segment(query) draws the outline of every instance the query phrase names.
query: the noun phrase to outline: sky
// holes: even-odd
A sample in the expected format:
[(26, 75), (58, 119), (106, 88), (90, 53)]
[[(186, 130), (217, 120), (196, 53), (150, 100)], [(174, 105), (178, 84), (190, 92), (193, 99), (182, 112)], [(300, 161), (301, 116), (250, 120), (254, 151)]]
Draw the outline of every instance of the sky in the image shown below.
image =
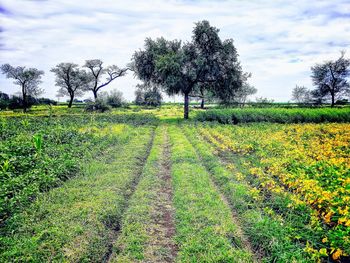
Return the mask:
[[(310, 78), (311, 66), (326, 60), (338, 58), (341, 50), (347, 50), (350, 57), (350, 0), (291, 0), (276, 0), (266, 1), (260, 0), (205, 1), (193, 0), (161, 1), (132, 0), (126, 1), (100, 0), (0, 0), (0, 64), (9, 63), (14, 66), (34, 67), (46, 71), (41, 86), (45, 90), (44, 97), (56, 98), (58, 87), (55, 86), (55, 75), (49, 70), (60, 62), (72, 62), (82, 65), (86, 59), (102, 59), (106, 66), (114, 64), (123, 67), (130, 62), (133, 53), (142, 48), (146, 37), (156, 38), (162, 36), (169, 40), (176, 39), (190, 42), (194, 23), (203, 20), (208, 20), (210, 24), (220, 29), (219, 35), (223, 39), (232, 38), (239, 54), (239, 59), (244, 70), (253, 74), (249, 82), (259, 90), (251, 99), (265, 97), (280, 103), (290, 101), (291, 92), (295, 85), (303, 85), (312, 89), (312, 83)], [(117, 89), (123, 92), (125, 98), (131, 102), (134, 98), (135, 85), (140, 82), (130, 71), (127, 76), (114, 80), (105, 90)], [(0, 91), (13, 94), (19, 91), (19, 87), (14, 85), (10, 79), (6, 79), (4, 75), (0, 75)], [(88, 92), (84, 98), (93, 97)]]

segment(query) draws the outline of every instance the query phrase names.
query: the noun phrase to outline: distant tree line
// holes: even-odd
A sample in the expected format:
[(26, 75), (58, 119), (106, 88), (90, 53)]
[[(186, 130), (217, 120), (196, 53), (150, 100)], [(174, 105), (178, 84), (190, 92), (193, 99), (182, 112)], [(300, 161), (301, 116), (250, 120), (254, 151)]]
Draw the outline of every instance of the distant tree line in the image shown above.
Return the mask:
[(57, 105), (57, 101), (47, 98), (39, 98), (31, 96), (27, 96), (27, 100), (24, 104), (22, 97), (23, 96), (19, 96), (13, 95), (11, 96), (5, 93), (1, 92), (0, 93), (0, 110), (11, 109), (9, 110), (20, 109), (27, 109), (34, 105)]
[[(121, 92), (116, 91), (107, 94), (100, 90), (118, 78), (125, 76), (129, 70), (134, 72), (134, 76), (143, 82), (136, 87), (135, 96), (135, 104), (146, 106), (160, 106), (162, 99), (162, 93), (169, 95), (184, 95), (184, 118), (188, 118), (190, 99), (199, 100), (201, 108), (205, 107), (205, 102), (212, 101), (226, 105), (238, 104), (243, 107), (250, 96), (258, 91), (248, 83), (251, 73), (243, 71), (232, 39), (221, 40), (218, 34), (220, 30), (210, 25), (208, 21), (204, 20), (194, 24), (191, 41), (184, 42), (180, 40), (168, 40), (162, 37), (156, 39), (146, 38), (143, 49), (135, 51), (128, 66), (121, 68), (116, 65), (105, 66), (102, 60), (98, 59), (86, 60), (83, 66), (70, 62), (60, 63), (50, 70), (55, 74), (55, 85), (59, 87), (58, 96), (69, 96), (68, 107), (71, 107), (76, 98), (81, 96), (86, 92), (92, 92), (94, 100), (89, 106), (89, 110), (98, 110), (103, 111), (111, 106), (118, 107), (124, 103)], [(348, 81), (350, 64), (350, 60), (344, 57), (346, 52), (342, 52), (340, 58), (334, 61), (328, 61), (316, 65), (311, 68), (314, 90), (309, 90), (302, 86), (295, 86), (291, 98), (299, 104), (330, 102), (332, 107), (339, 101), (349, 96), (350, 88)], [(15, 100), (25, 112), (32, 104), (34, 99), (44, 91), (39, 88), (44, 72), (35, 68), (15, 67), (8, 64), (2, 64), (0, 70), (8, 78), (13, 79), (15, 84), (20, 87), (21, 96), (10, 98), (0, 94), (0, 107), (10, 107)], [(263, 102), (270, 100), (259, 98)]]

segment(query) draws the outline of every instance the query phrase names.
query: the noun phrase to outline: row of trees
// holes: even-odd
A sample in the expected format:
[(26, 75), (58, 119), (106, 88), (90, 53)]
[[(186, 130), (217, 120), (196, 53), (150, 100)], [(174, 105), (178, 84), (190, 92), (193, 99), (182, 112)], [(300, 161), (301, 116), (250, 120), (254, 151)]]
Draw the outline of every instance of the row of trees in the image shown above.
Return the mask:
[[(162, 37), (156, 39), (146, 38), (143, 49), (134, 52), (130, 64), (124, 68), (113, 65), (104, 67), (103, 63), (100, 59), (87, 60), (82, 68), (73, 63), (60, 63), (50, 70), (56, 75), (56, 86), (60, 87), (58, 93), (62, 96), (66, 96), (70, 98), (68, 106), (70, 108), (75, 97), (87, 91), (91, 91), (96, 102), (98, 98), (98, 92), (117, 78), (124, 76), (128, 70), (133, 71), (135, 76), (143, 82), (137, 86), (136, 94), (136, 104), (158, 106), (162, 98), (161, 91), (170, 96), (179, 94), (184, 96), (184, 119), (189, 117), (189, 104), (190, 98), (196, 98), (201, 100), (201, 107), (204, 107), (205, 99), (225, 104), (237, 103), (244, 105), (248, 96), (256, 93), (256, 89), (247, 83), (252, 74), (243, 71), (238, 58), (238, 54), (232, 39), (221, 40), (218, 34), (219, 30), (204, 20), (195, 24), (191, 41), (185, 42), (178, 40), (168, 40)], [(343, 51), (338, 60), (315, 65), (312, 69), (312, 77), (315, 90), (309, 92), (298, 86), (293, 92), (293, 98), (298, 101), (302, 99), (318, 98), (320, 100), (330, 99), (333, 107), (337, 98), (349, 93), (349, 83), (348, 83), (350, 60), (345, 58)], [(13, 78), (16, 84), (20, 86), (25, 110), (27, 107), (27, 97), (38, 95), (42, 91), (39, 87), (44, 72), (34, 68), (14, 67), (8, 64), (1, 65), (1, 71), (9, 78)]]
[(336, 103), (337, 101), (341, 101), (350, 96), (350, 85), (348, 81), (350, 74), (350, 59), (345, 58), (345, 53), (346, 52), (342, 51), (340, 57), (336, 60), (330, 60), (320, 64), (317, 64), (311, 68), (312, 73), (311, 77), (315, 87), (312, 91), (303, 86), (296, 85), (292, 92), (292, 99), (300, 104), (310, 104), (308, 103), (320, 104), (325, 102), (330, 101), (332, 108)]
[[(60, 63), (50, 70), (56, 75), (56, 86), (60, 87), (58, 94), (70, 98), (68, 107), (71, 107), (74, 98), (86, 91), (92, 91), (96, 102), (99, 90), (117, 78), (125, 75), (128, 70), (132, 70), (143, 83), (137, 87), (136, 96), (136, 104), (157, 106), (161, 100), (161, 92), (171, 95), (184, 94), (184, 117), (188, 119), (190, 97), (200, 98), (202, 108), (206, 99), (211, 99), (226, 104), (234, 102), (245, 102), (248, 95), (255, 93), (256, 89), (247, 83), (250, 73), (243, 72), (242, 68), (238, 59), (238, 55), (232, 39), (222, 41), (218, 35), (219, 29), (211, 26), (208, 21), (202, 21), (195, 24), (191, 42), (184, 42), (177, 40), (168, 40), (161, 38), (154, 40), (147, 38), (145, 42), (144, 50), (135, 51), (129, 66), (125, 68), (120, 68), (115, 65), (104, 67), (102, 61), (97, 59), (87, 60), (82, 68), (73, 63)], [(20, 85), (25, 109), (27, 108), (27, 98), (41, 93), (39, 86), (44, 72), (33, 68), (16, 67), (6, 64), (1, 66), (1, 70), (9, 78), (15, 79), (15, 84)], [(101, 80), (105, 77), (105, 81)]]
[[(119, 77), (124, 76), (129, 68), (120, 68), (115, 65), (104, 67), (102, 61), (98, 59), (86, 60), (86, 62), (81, 69), (76, 63), (61, 63), (52, 68), (51, 72), (55, 73), (56, 77), (56, 86), (60, 87), (58, 91), (58, 96), (68, 96), (69, 100), (68, 107), (71, 107), (75, 97), (80, 96), (87, 91), (92, 91), (95, 100), (97, 100), (100, 89), (106, 86)], [(8, 64), (1, 65), (1, 72), (8, 78), (14, 79), (14, 84), (19, 85), (21, 89), (21, 97), (23, 102), (22, 106), (25, 112), (29, 106), (29, 99), (42, 93), (43, 91), (39, 86), (42, 82), (42, 78), (44, 72), (35, 68), (18, 67), (14, 67)]]

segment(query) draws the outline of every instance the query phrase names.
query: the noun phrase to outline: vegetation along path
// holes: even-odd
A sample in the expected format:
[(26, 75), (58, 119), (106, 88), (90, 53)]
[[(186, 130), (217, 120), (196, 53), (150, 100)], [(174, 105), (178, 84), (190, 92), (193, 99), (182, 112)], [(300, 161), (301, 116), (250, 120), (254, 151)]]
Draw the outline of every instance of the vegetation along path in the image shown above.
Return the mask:
[[(18, 210), (8, 209), (10, 215), (0, 229), (0, 262), (243, 262), (349, 262), (349, 167), (348, 145), (350, 141), (349, 124), (334, 123), (320, 124), (253, 124), (225, 125), (216, 123), (189, 121), (178, 121), (172, 118), (146, 121), (145, 114), (128, 121), (122, 116), (100, 115), (99, 119), (81, 122), (66, 130), (58, 137), (43, 130), (43, 149), (33, 151), (32, 141), (25, 146), (34, 153), (33, 161), (54, 156), (45, 154), (57, 144), (48, 145), (48, 138), (58, 141), (57, 145), (61, 145), (70, 133), (78, 137), (71, 145), (80, 144), (84, 138), (92, 150), (84, 152), (92, 157), (82, 159), (77, 175), (66, 179), (44, 191), (36, 191), (30, 200), (20, 197), (27, 202)], [(14, 179), (21, 181), (12, 171), (13, 159), (9, 159), (9, 164), (3, 163), (0, 172), (4, 182)], [(28, 130), (19, 140), (11, 133), (5, 137), (7, 147), (37, 135), (37, 130)], [(14, 198), (33, 182), (28, 181), (13, 197)], [(18, 126), (23, 130), (30, 125), (28, 119)], [(35, 172), (36, 178), (43, 180), (43, 173)], [(340, 179), (331, 181), (330, 174)], [(8, 121), (10, 128), (16, 123)]]
[(112, 262), (132, 262), (136, 261), (151, 262), (174, 262), (177, 252), (177, 248), (174, 238), (175, 233), (174, 210), (172, 203), (172, 199), (173, 193), (170, 172), (170, 151), (167, 130), (167, 126), (161, 126), (157, 128), (153, 146), (145, 165), (141, 177), (140, 182), (131, 198), (129, 207), (123, 217), (122, 229), (119, 237), (114, 244), (113, 253), (109, 261)]

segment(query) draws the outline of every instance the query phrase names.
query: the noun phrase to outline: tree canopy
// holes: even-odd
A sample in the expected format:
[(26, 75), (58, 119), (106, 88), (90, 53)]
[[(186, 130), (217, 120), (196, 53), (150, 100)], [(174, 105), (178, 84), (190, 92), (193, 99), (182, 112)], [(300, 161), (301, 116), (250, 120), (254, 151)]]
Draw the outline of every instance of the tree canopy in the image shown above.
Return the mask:
[(292, 100), (298, 103), (298, 104), (307, 103), (311, 102), (311, 94), (309, 90), (304, 86), (300, 86), (296, 85), (294, 89), (292, 91)]
[(177, 40), (170, 41), (163, 38), (159, 38), (155, 40), (148, 38), (145, 41), (144, 50), (136, 51), (133, 56), (132, 61), (132, 67), (136, 76), (145, 82), (160, 85), (165, 92), (169, 95), (180, 94), (184, 95), (184, 118), (188, 119), (189, 109), (189, 95), (200, 87), (207, 89), (211, 89), (218, 97), (223, 95), (223, 91), (232, 90), (236, 90), (241, 87), (248, 75), (244, 73), (238, 60), (238, 55), (232, 39), (222, 41), (218, 34), (220, 29), (210, 26), (209, 22), (204, 20), (195, 24), (191, 41), (183, 43)]

